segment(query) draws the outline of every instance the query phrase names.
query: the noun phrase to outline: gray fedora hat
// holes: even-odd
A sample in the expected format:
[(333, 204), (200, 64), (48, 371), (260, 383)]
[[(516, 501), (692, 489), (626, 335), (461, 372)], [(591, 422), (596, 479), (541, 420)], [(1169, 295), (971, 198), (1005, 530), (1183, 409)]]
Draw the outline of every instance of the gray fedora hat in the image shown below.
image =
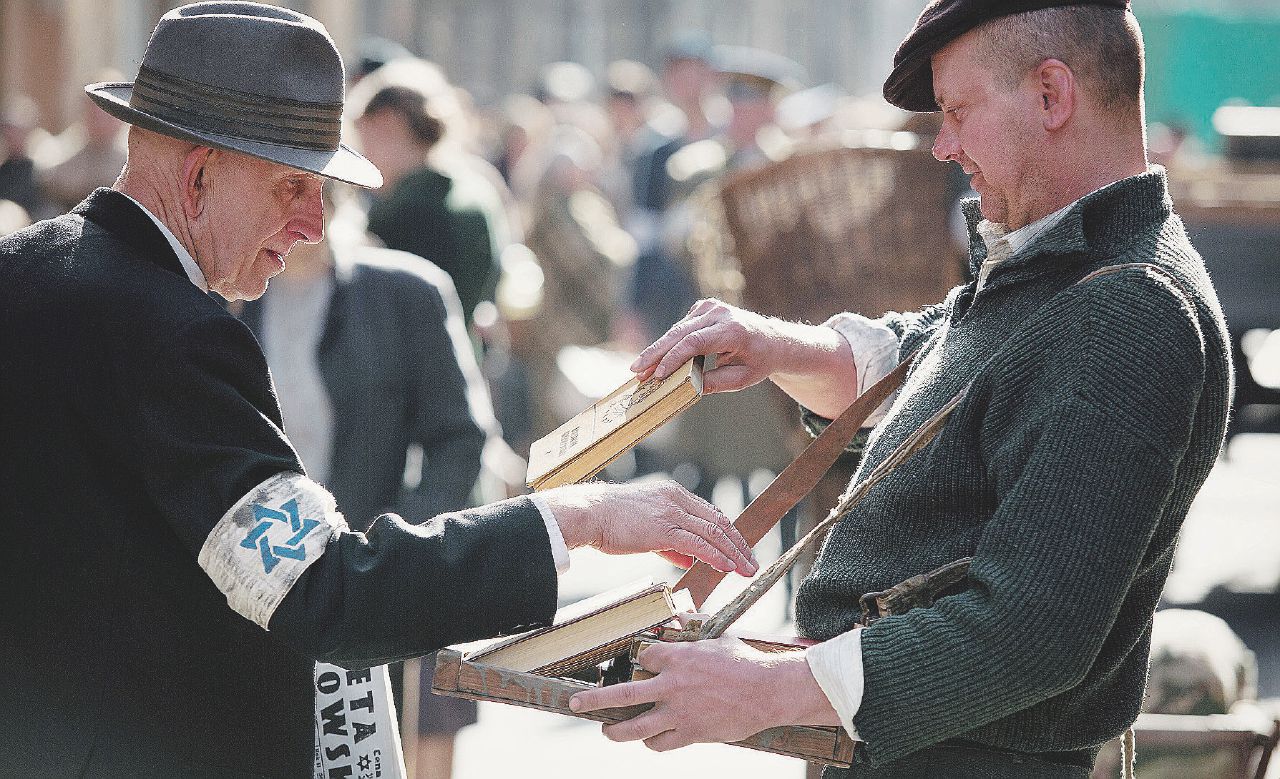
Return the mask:
[(162, 16), (148, 43), (135, 82), (92, 83), (85, 88), (90, 97), (108, 113), (130, 124), (183, 140), (239, 152), (365, 187), (380, 187), (383, 177), (373, 164), (341, 142), (341, 116), (344, 99), (344, 72), (341, 58), (324, 25), (306, 15), (283, 8), (248, 2), (201, 2), (176, 8)]

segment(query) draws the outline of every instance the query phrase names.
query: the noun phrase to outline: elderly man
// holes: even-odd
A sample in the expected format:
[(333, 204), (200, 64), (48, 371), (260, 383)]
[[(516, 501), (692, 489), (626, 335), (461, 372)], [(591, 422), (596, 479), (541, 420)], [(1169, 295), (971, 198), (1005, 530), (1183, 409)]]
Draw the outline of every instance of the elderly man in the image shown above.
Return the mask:
[[(1231, 371), (1224, 324), (1212, 286), (1171, 205), (1162, 169), (1147, 166), (1144, 143), (1141, 32), (1123, 0), (1086, 2), (935, 0), (900, 47), (884, 93), (891, 102), (913, 111), (944, 111), (933, 154), (969, 172), (980, 200), (968, 204), (973, 279), (924, 312), (869, 319), (843, 314), (823, 326), (792, 325), (705, 300), (637, 360), (634, 370), (662, 376), (693, 353), (718, 353), (718, 368), (705, 376), (710, 391), (734, 390), (770, 378), (816, 415), (832, 416), (897, 360), (916, 354), (908, 380), (867, 442), (860, 480), (948, 401), (959, 400), (938, 436), (879, 483), (832, 528), (815, 567), (798, 592), (798, 626), (820, 643), (800, 654), (765, 657), (732, 640), (660, 645), (639, 658), (655, 679), (576, 695), (579, 710), (655, 700), (652, 711), (605, 729), (610, 737), (666, 750), (696, 741), (732, 740), (780, 723), (840, 724), (859, 739), (854, 776), (865, 777), (1087, 777), (1099, 745), (1125, 731), (1140, 710), (1150, 642), (1152, 614), (1169, 571), (1179, 526), (1221, 447), (1229, 403)], [(967, 579), (932, 603), (861, 626), (860, 597), (971, 555)]]
[(6, 538), (0, 557), (0, 647), (3, 774), (27, 777), (299, 777), (309, 775), (314, 747), (313, 659), (360, 667), (424, 653), (446, 644), (547, 623), (555, 610), (557, 569), (568, 565), (565, 549), (589, 544), (614, 553), (670, 548), (746, 574), (756, 568), (742, 540), (718, 512), (677, 488), (578, 487), (451, 514), (416, 527), (391, 514), (378, 517), (366, 533), (352, 532), (325, 488), (307, 478), (284, 432), (264, 359), (251, 333), (205, 292), (210, 289), (229, 299), (258, 297), (295, 243), (317, 241), (322, 231), (321, 176), (376, 187), (378, 170), (339, 142), (343, 69), (331, 39), (319, 23), (293, 11), (249, 3), (217, 2), (180, 7), (161, 18), (134, 82), (91, 85), (87, 91), (102, 108), (132, 124), (127, 165), (113, 190), (98, 190), (71, 213), (0, 240), (0, 432), (0, 513)]

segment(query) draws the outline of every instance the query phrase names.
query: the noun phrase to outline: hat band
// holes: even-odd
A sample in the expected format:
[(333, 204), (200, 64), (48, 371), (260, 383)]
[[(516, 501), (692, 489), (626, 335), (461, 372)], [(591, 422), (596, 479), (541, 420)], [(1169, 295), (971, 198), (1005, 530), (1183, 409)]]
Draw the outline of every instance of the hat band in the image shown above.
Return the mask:
[(340, 145), (342, 104), (299, 101), (240, 92), (226, 88), (214, 87), (156, 71), (143, 65), (135, 80), (130, 101), (131, 107), (188, 130), (224, 135), (240, 139), (324, 151), (336, 151)]

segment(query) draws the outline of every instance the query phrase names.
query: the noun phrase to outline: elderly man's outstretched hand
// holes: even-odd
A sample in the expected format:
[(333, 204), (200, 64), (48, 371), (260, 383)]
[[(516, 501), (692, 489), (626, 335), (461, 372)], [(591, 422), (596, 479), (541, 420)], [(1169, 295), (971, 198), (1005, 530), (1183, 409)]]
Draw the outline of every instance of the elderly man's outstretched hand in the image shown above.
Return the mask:
[(695, 557), (722, 571), (735, 571), (748, 577), (759, 569), (748, 544), (728, 518), (715, 507), (690, 493), (671, 480), (651, 483), (626, 485), (593, 482), (556, 488), (542, 493), (556, 519), (568, 548), (592, 546), (612, 555), (655, 551)]

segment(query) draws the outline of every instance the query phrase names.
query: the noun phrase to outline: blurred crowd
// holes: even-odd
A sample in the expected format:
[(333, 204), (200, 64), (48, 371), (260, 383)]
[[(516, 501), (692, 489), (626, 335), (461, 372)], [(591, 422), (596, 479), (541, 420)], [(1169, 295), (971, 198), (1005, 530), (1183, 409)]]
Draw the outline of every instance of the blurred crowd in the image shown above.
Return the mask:
[[(332, 228), (346, 240), (380, 245), (425, 258), (449, 275), (491, 392), (501, 437), (516, 454), (579, 409), (597, 375), (571, 358), (574, 348), (633, 354), (679, 320), (699, 297), (722, 291), (700, 285), (691, 246), (706, 217), (704, 192), (733, 174), (757, 169), (854, 126), (896, 129), (913, 120), (880, 102), (850, 98), (835, 84), (808, 85), (803, 68), (785, 57), (757, 49), (716, 45), (701, 31), (684, 31), (667, 43), (657, 72), (638, 61), (616, 60), (599, 75), (574, 62), (549, 63), (534, 78), (528, 94), (511, 95), (497, 107), (479, 107), (438, 68), (386, 39), (366, 40), (351, 67), (348, 114), (363, 152), (382, 169), (386, 184), (374, 193), (330, 191), (338, 215)], [(75, 122), (55, 136), (44, 130), (34, 100), (14, 94), (0, 107), (0, 235), (69, 210), (96, 187), (112, 185), (125, 160), (125, 127), (85, 99)], [(515, 458), (492, 455), (498, 478), (514, 486), (522, 481)]]
[[(21, 94), (7, 98), (0, 107), (0, 235), (12, 232), (34, 221), (58, 215), (72, 208), (97, 186), (111, 186), (124, 164), (126, 151), (124, 125), (92, 104), (86, 96), (80, 104), (79, 114), (73, 123), (55, 136), (43, 130), (36, 102)], [(103, 73), (101, 80), (116, 80), (116, 74)]]
[[(292, 439), (311, 475), (331, 488), (349, 517), (368, 517), (393, 509), (412, 519), (522, 492), (528, 446), (624, 378), (631, 357), (680, 319), (699, 297), (720, 292), (700, 285), (691, 243), (706, 220), (707, 187), (829, 141), (852, 128), (930, 130), (879, 101), (851, 98), (834, 84), (810, 85), (800, 65), (767, 51), (716, 45), (703, 33), (688, 30), (669, 41), (657, 70), (634, 60), (615, 61), (599, 74), (571, 61), (546, 65), (526, 94), (510, 96), (498, 107), (479, 107), (436, 66), (385, 40), (366, 41), (351, 66), (347, 115), (364, 154), (381, 169), (386, 183), (373, 193), (330, 187), (327, 237), (321, 245), (297, 248), (264, 299), (240, 312), (264, 346)], [(96, 187), (111, 185), (125, 162), (125, 127), (84, 99), (78, 120), (55, 136), (45, 131), (33, 101), (19, 94), (0, 109), (0, 236), (72, 208)], [(736, 476), (741, 504), (791, 458), (773, 430), (788, 425), (766, 401), (745, 411), (740, 399), (731, 419), (690, 417), (682, 444), (645, 447), (615, 466), (614, 479), (663, 470), (708, 499), (725, 476)], [(475, 718), (471, 703), (430, 697), (429, 660), (401, 698), (401, 710), (421, 737), (405, 749), (419, 777), (449, 776), (453, 734)], [(1232, 682), (1234, 693), (1214, 696), (1215, 711), (1227, 711), (1248, 685)], [(1161, 155), (1176, 154), (1180, 137), (1154, 135)], [(1200, 683), (1174, 680), (1167, 687), (1189, 690)]]
[[(704, 33), (687, 32), (671, 41), (658, 72), (637, 61), (616, 61), (598, 75), (573, 62), (550, 63), (535, 77), (528, 94), (512, 95), (497, 108), (479, 108), (435, 66), (387, 40), (366, 40), (351, 67), (348, 114), (363, 152), (380, 167), (387, 183), (373, 194), (331, 191), (337, 233), (426, 258), (449, 275), (491, 386), (503, 437), (516, 453), (574, 411), (575, 399), (544, 391), (557, 384), (556, 358), (567, 346), (600, 347), (633, 353), (679, 319), (700, 294), (684, 248), (691, 227), (690, 194), (710, 180), (779, 158), (834, 115), (840, 91), (830, 85), (801, 93), (805, 74), (797, 64), (767, 52), (714, 45)], [(85, 99), (73, 124), (55, 136), (44, 129), (34, 100), (14, 94), (0, 107), (0, 235), (71, 209), (96, 187), (111, 185), (125, 163), (125, 127)], [(118, 80), (118, 74), (104, 73), (97, 80)]]

